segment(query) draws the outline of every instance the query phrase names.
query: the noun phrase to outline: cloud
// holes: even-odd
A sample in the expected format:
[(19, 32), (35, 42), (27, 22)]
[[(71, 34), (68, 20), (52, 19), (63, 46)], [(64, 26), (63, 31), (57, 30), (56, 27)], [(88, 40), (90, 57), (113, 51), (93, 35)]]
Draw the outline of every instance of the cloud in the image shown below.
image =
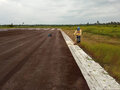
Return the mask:
[(27, 24), (75, 24), (91, 22), (95, 22), (98, 20), (102, 22), (115, 21), (120, 21), (120, 14), (119, 9), (120, 11), (120, 5), (119, 7), (120, 1), (118, 0), (0, 0), (0, 24), (8, 24), (12, 23), (19, 24), (23, 22), (24, 22)]

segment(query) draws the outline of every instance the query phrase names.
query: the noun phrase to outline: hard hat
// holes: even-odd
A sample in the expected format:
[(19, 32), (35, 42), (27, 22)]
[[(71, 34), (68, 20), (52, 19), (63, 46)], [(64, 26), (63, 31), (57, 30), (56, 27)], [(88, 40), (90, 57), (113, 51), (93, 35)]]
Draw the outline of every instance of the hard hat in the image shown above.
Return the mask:
[(77, 27), (78, 32), (80, 29), (80, 27)]

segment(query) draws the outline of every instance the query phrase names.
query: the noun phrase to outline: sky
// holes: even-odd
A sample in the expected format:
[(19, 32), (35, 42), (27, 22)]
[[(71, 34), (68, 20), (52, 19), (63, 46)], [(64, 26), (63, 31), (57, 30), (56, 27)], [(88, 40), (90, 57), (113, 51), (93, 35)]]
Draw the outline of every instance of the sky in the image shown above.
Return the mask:
[(12, 24), (10, 23), (17, 24), (22, 24), (23, 22), (26, 24), (84, 24), (89, 22), (90, 23), (94, 23), (98, 21), (102, 23), (104, 22), (108, 22), (113, 21), (120, 22), (120, 0), (0, 0), (0, 24)]

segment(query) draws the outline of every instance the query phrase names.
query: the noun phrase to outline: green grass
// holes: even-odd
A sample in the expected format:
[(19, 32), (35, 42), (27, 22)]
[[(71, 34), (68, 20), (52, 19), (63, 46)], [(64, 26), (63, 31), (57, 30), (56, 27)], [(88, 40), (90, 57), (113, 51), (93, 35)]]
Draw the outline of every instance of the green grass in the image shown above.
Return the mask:
[[(102, 67), (104, 67), (106, 71), (108, 71), (110, 75), (117, 79), (120, 83), (120, 39), (119, 35), (120, 31), (120, 26), (114, 27), (116, 26), (81, 26), (81, 27), (83, 30), (82, 40), (81, 44), (77, 44), (79, 45), (83, 48), (85, 52), (89, 54), (94, 60), (102, 65)], [(67, 30), (64, 30), (74, 41), (75, 37), (73, 35), (73, 34), (75, 30), (76, 29), (71, 29)]]
[(82, 42), (81, 45), (86, 49), (87, 49), (88, 52), (92, 54), (95, 59), (94, 58), (95, 61), (100, 63), (108, 72), (110, 72), (113, 77), (115, 77), (120, 80), (120, 47), (118, 46), (108, 44), (100, 43), (102, 44), (98, 43), (95, 44), (94, 42), (94, 46), (92, 43), (85, 42)]
[(82, 47), (86, 50), (87, 50), (88, 53), (93, 57), (95, 61), (101, 64), (106, 70), (107, 71), (114, 77), (118, 80), (120, 81), (120, 46), (113, 45), (104, 43), (93, 43), (87, 42), (85, 41), (84, 43), (84, 40), (81, 44)]
[[(92, 25), (88, 26), (79, 26), (83, 29), (83, 33), (84, 32), (100, 35), (113, 37), (117, 38), (115, 37), (119, 38), (120, 38), (120, 25), (108, 25), (110, 26), (104, 25)], [(73, 26), (69, 27), (62, 27), (63, 30), (74, 30), (78, 27), (76, 26)]]
[[(95, 60), (101, 63), (102, 62), (104, 64), (108, 64), (115, 63), (115, 65), (120, 64), (120, 60), (119, 62), (120, 58), (119, 56), (120, 54), (120, 47), (118, 46), (108, 44), (102, 43), (94, 43), (94, 46), (93, 43), (86, 42), (82, 42), (81, 45), (85, 47), (83, 48), (85, 48), (95, 56), (97, 58)], [(117, 60), (114, 60), (115, 59)]]
[(114, 37), (116, 37), (120, 38), (120, 26), (89, 26), (87, 27), (83, 27), (85, 33), (86, 32), (95, 34), (108, 36)]

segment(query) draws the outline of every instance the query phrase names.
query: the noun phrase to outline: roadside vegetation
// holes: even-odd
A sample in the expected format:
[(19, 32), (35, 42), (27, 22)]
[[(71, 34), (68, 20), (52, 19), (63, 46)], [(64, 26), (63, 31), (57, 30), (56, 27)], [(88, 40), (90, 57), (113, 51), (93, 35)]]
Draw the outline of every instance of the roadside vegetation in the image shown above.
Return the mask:
[[(117, 26), (112, 25), (108, 26), (98, 26), (94, 25), (96, 26), (81, 26), (81, 28), (83, 31), (82, 40), (81, 44), (78, 45), (87, 53), (97, 62), (101, 64), (109, 74), (115, 78), (116, 78), (117, 81), (120, 82), (120, 27), (119, 25)], [(73, 36), (73, 34), (75, 30), (78, 27), (74, 27), (74, 29), (64, 29), (64, 30), (73, 40), (74, 42), (75, 36)]]
[[(117, 81), (119, 81), (120, 83), (120, 25), (82, 25), (80, 26), (83, 32), (82, 38), (82, 42), (79, 45), (84, 51), (90, 55), (93, 59), (104, 67), (106, 71), (108, 71), (110, 75), (117, 79)], [(78, 25), (56, 25), (52, 26), (50, 25), (44, 26), (45, 25), (38, 26), (40, 25), (35, 26), (33, 25), (29, 26), (23, 25), (25, 26), (20, 25), (22, 26), (0, 26), (0, 28), (60, 28), (70, 36), (73, 40), (73, 41), (75, 40), (75, 36), (73, 34)]]

